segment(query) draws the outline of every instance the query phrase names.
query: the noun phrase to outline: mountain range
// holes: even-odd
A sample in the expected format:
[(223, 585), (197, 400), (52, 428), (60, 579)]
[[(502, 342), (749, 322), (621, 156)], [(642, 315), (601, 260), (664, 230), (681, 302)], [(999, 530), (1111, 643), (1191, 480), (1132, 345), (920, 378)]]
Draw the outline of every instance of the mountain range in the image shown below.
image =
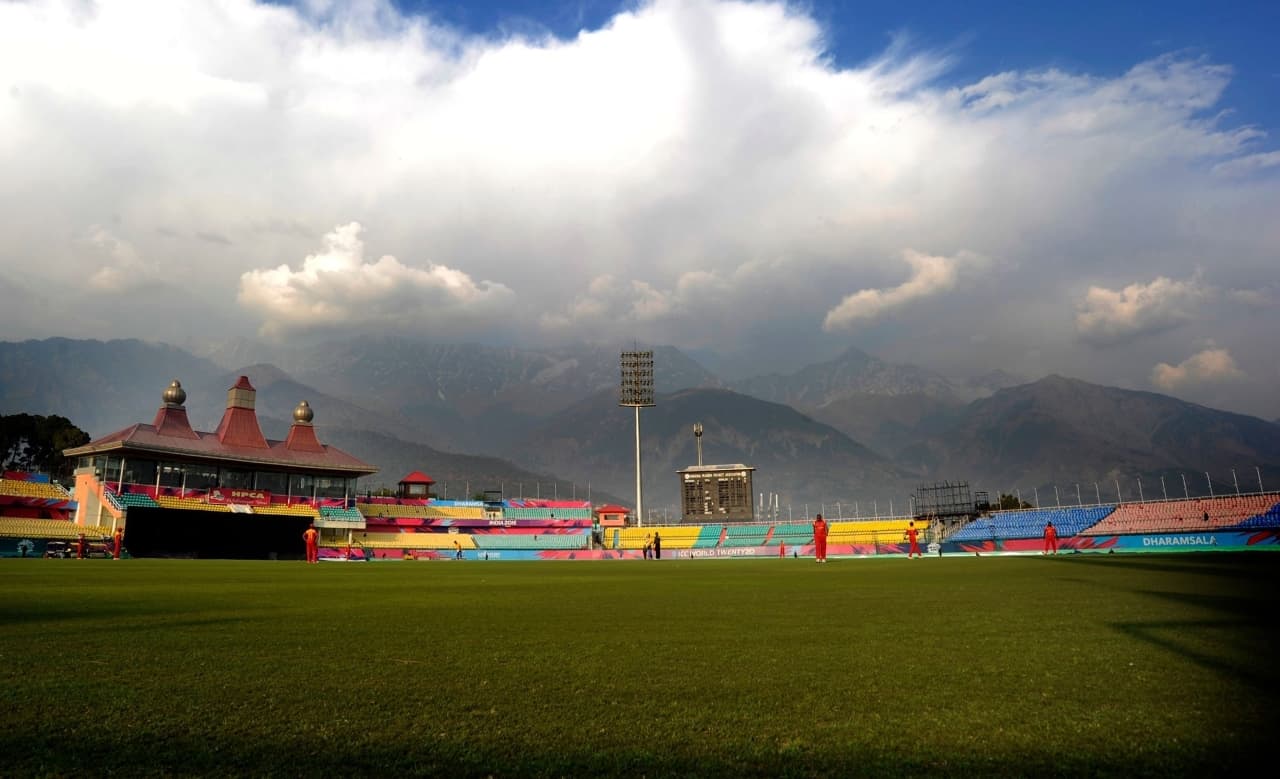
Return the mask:
[[(1033, 382), (1000, 372), (973, 379), (956, 380), (918, 366), (891, 363), (856, 349), (790, 374), (773, 374), (725, 382), (674, 346), (654, 347), (657, 406), (641, 412), (646, 507), (674, 510), (677, 498), (676, 471), (696, 462), (691, 424), (703, 423), (705, 462), (752, 464), (757, 493), (777, 493), (780, 505), (798, 512), (834, 502), (872, 504), (883, 514), (892, 499), (903, 505), (915, 485), (938, 480), (966, 480), (993, 493), (1066, 487), (1074, 502), (1077, 484), (1108, 483), (1127, 500), (1138, 482), (1182, 486), (1179, 476), (1188, 474), (1188, 492), (1214, 491), (1236, 488), (1234, 478), (1280, 485), (1280, 424), (1200, 406), (1166, 396), (1107, 387), (1053, 375)], [(0, 343), (0, 413), (60, 413), (96, 436), (151, 418), (170, 379), (182, 379), (192, 422), (210, 430), (222, 414), (226, 388), (242, 373), (259, 389), (258, 410), (268, 435), (281, 435), (298, 400), (310, 401), (321, 438), (381, 467), (371, 484), (392, 484), (408, 470), (424, 469), (455, 494), (501, 488), (509, 495), (575, 496), (630, 503), (634, 492), (634, 414), (616, 404), (618, 349), (600, 346), (518, 349), (365, 336), (304, 346), (277, 346), (244, 339), (186, 349), (162, 343), (57, 339)]]

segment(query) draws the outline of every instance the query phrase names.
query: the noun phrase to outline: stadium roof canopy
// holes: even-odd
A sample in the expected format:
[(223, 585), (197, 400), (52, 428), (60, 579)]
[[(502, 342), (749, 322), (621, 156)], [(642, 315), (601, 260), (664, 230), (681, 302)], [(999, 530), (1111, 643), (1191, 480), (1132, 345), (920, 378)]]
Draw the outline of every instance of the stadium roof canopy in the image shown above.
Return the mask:
[(319, 443), (312, 426), (313, 412), (304, 400), (293, 412), (294, 421), (286, 440), (268, 440), (262, 434), (256, 415), (256, 392), (246, 377), (242, 376), (229, 390), (227, 408), (216, 432), (193, 431), (183, 404), (187, 395), (176, 379), (165, 392), (163, 402), (152, 424), (138, 423), (64, 452), (69, 457), (103, 454), (122, 454), (129, 457), (160, 457), (276, 467), (295, 472), (327, 473), (360, 476), (375, 473), (377, 468), (339, 449)]

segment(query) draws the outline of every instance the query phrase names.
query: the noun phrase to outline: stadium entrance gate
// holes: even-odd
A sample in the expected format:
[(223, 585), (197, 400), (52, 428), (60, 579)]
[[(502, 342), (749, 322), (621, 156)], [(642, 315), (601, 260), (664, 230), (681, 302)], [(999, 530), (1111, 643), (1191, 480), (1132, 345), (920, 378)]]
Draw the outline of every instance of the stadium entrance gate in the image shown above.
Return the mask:
[(302, 534), (313, 521), (312, 517), (207, 512), (203, 511), (133, 507), (128, 510), (125, 539), (125, 546), (133, 557), (181, 557), (205, 559), (283, 559), (303, 560), (306, 554)]

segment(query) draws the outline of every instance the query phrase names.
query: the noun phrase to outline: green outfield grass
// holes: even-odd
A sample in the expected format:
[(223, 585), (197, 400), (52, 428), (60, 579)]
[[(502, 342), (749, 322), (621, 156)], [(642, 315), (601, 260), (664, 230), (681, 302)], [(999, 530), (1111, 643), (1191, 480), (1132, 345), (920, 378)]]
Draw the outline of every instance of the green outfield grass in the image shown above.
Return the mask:
[(663, 561), (659, 562), (302, 564), (265, 562), (0, 560), (0, 776), (85, 774), (631, 776), (918, 774), (1220, 774), (1260, 758), (1277, 723), (1280, 675), (1275, 653), (1280, 556), (1269, 554), (845, 560)]

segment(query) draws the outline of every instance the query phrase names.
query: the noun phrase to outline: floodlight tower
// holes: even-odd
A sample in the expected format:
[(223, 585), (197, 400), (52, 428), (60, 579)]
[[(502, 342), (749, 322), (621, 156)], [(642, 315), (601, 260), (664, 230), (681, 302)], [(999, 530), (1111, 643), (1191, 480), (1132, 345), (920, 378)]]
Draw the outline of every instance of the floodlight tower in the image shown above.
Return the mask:
[(645, 351), (623, 351), (620, 357), (621, 379), (620, 386), (619, 405), (633, 407), (635, 411), (636, 510), (637, 525), (643, 526), (644, 518), (643, 510), (640, 424), (640, 408), (654, 406), (654, 375), (653, 350)]
[(697, 454), (697, 466), (703, 466), (702, 447), (701, 441), (703, 433), (703, 427), (701, 423), (695, 423), (693, 426), (693, 433), (695, 438)]

